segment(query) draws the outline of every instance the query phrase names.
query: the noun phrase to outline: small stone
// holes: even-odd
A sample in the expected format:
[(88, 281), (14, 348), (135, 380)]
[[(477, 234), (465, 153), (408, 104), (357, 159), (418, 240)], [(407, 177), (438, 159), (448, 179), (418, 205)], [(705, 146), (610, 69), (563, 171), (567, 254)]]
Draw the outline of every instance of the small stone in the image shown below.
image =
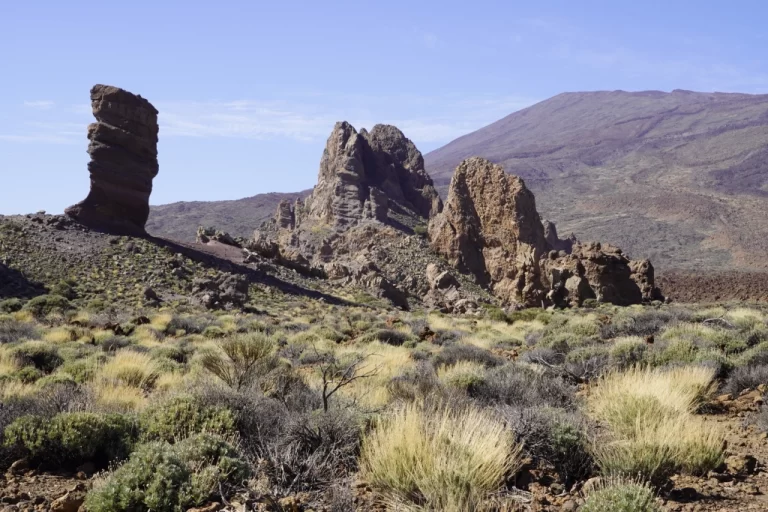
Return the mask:
[(11, 465), (9, 469), (9, 473), (14, 474), (21, 474), (25, 472), (29, 467), (29, 461), (26, 459), (21, 459), (16, 461)]
[(63, 496), (54, 500), (51, 504), (51, 512), (78, 512), (78, 510), (84, 501), (84, 493), (72, 493), (68, 492)]

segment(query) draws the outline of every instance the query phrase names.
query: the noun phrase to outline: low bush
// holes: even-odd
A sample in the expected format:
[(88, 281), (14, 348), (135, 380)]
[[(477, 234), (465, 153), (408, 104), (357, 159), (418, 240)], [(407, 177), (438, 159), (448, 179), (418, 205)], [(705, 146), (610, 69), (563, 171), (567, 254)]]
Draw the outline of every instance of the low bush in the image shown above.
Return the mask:
[(129, 455), (138, 434), (136, 421), (127, 416), (116, 414), (101, 414), (81, 412), (59, 414), (50, 419), (43, 416), (22, 416), (5, 428), (4, 435), (4, 442), (7, 447), (14, 446), (23, 450), (31, 460), (42, 463), (54, 469), (64, 468), (71, 469), (82, 463), (91, 462), (102, 469), (110, 463), (121, 460)]
[(416, 404), (409, 404), (379, 419), (374, 430), (364, 439), (361, 455), (362, 475), (393, 509), (413, 507), (428, 510), (468, 511), (477, 509), (486, 497), (500, 488), (506, 478), (519, 466), (520, 448), (515, 442), (512, 434), (503, 423), (487, 413), (475, 408), (425, 408)]
[(63, 363), (63, 358), (59, 355), (58, 350), (55, 345), (46, 342), (36, 341), (30, 341), (24, 343), (13, 349), (13, 356), (20, 366), (33, 366), (45, 374), (51, 373)]
[(486, 367), (476, 361), (461, 361), (449, 366), (442, 366), (438, 369), (437, 374), (440, 381), (447, 386), (459, 390), (463, 391), (471, 395), (475, 393), (485, 383)]
[(426, 399), (429, 395), (433, 395), (437, 392), (441, 385), (433, 366), (429, 363), (425, 361), (420, 361), (415, 368), (406, 371), (391, 379), (387, 385), (387, 389), (392, 400), (406, 401), (406, 402)]
[(162, 442), (154, 442), (140, 445), (127, 462), (96, 484), (86, 497), (85, 506), (91, 512), (111, 512), (117, 510), (130, 510), (138, 512), (175, 512), (204, 504), (217, 494), (220, 489), (239, 484), (249, 477), (250, 473), (246, 462), (234, 447), (219, 437), (209, 434), (199, 434), (174, 445)]
[(477, 400), (487, 405), (508, 405), (521, 408), (533, 406), (548, 406), (570, 409), (575, 406), (575, 387), (559, 377), (540, 373), (521, 365), (509, 364), (500, 367), (491, 369), (486, 373), (484, 381), (477, 389), (473, 390), (472, 396)]
[(759, 366), (750, 366), (737, 368), (732, 371), (723, 388), (724, 392), (737, 396), (743, 391), (747, 389), (754, 389), (761, 384), (768, 385), (768, 365), (761, 365)]
[(660, 512), (661, 508), (655, 503), (655, 493), (649, 485), (631, 480), (615, 479), (608, 479), (607, 483), (601, 484), (589, 492), (584, 504), (580, 510), (584, 512)]
[(642, 338), (635, 336), (630, 336), (616, 339), (610, 349), (611, 362), (613, 366), (619, 369), (627, 369), (643, 362), (648, 346)]
[(209, 353), (205, 355), (202, 361), (204, 368), (220, 379), (229, 386), (238, 390), (244, 388), (250, 384), (271, 365), (275, 362), (272, 356), (276, 346), (275, 340), (266, 334), (257, 332), (238, 334), (221, 342), (221, 353)]
[(594, 461), (589, 450), (588, 433), (588, 422), (576, 413), (570, 413), (563, 410), (549, 407), (538, 407), (516, 408), (504, 407), (500, 411), (528, 455), (538, 461), (549, 465), (556, 471), (568, 489), (577, 481), (589, 477), (594, 470)]
[(235, 428), (235, 422), (233, 413), (224, 407), (203, 405), (199, 400), (192, 396), (180, 395), (169, 400), (156, 403), (146, 409), (140, 416), (140, 423), (143, 440), (158, 440), (172, 442), (203, 432), (223, 435), (232, 434)]
[(0, 344), (11, 343), (33, 339), (38, 335), (39, 331), (35, 325), (30, 323), (16, 321), (11, 318), (0, 318)]
[(16, 298), (13, 298), (0, 301), (0, 313), (13, 313), (21, 310), (24, 304), (23, 300)]
[(472, 345), (457, 343), (443, 348), (443, 349), (435, 354), (432, 361), (436, 369), (442, 366), (451, 366), (461, 362), (472, 362), (480, 364), (486, 367), (492, 367), (501, 365), (504, 361), (489, 351)]
[(401, 346), (413, 338), (407, 333), (392, 329), (380, 329), (372, 334), (370, 341), (378, 341), (390, 345)]
[(23, 310), (28, 311), (37, 318), (43, 318), (52, 313), (63, 313), (73, 308), (69, 300), (63, 296), (50, 294), (52, 295), (43, 295), (33, 298), (24, 305)]

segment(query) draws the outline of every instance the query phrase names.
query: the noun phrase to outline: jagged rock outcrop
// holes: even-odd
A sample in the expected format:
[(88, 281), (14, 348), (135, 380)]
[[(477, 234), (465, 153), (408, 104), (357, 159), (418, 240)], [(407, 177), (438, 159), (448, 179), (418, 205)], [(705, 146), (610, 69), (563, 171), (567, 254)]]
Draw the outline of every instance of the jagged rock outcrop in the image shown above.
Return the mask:
[(547, 251), (545, 233), (536, 209), (534, 195), (526, 188), (522, 179), (505, 173), (501, 167), (481, 158), (470, 158), (460, 164), (453, 175), (443, 212), (432, 219), (429, 225), (429, 235), (432, 249), (447, 258), (449, 262), (460, 271), (473, 275), (478, 283), (488, 287), (504, 301), (538, 305), (545, 295), (537, 284), (538, 262)]
[(303, 211), (297, 220), (297, 224), (306, 220), (320, 221), (342, 231), (366, 218), (385, 222), (389, 219), (388, 211), (405, 209), (425, 218), (440, 211), (441, 201), (431, 179), (424, 169), (423, 157), (413, 143), (396, 127), (387, 125), (377, 125), (369, 132), (362, 130), (358, 133), (348, 122), (339, 122), (335, 126), (327, 142), (321, 162), (317, 185), (303, 204)]
[(116, 87), (96, 84), (91, 90), (91, 105), (96, 122), (88, 126), (90, 160), (88, 167), (91, 182), (90, 191), (86, 199), (66, 209), (66, 214), (84, 225), (118, 234), (142, 235), (149, 215), (149, 199), (152, 189), (152, 181), (158, 173), (157, 149), (158, 135), (158, 112), (147, 99)]
[(561, 305), (580, 305), (589, 298), (620, 305), (626, 305), (664, 298), (654, 283), (653, 267), (648, 260), (632, 261), (617, 248), (606, 244), (577, 242), (574, 237), (559, 241), (554, 223), (543, 224), (536, 209), (534, 197), (520, 178), (506, 174), (500, 166), (481, 158), (470, 158), (459, 165), (452, 179), (443, 212), (432, 219), (429, 226), (430, 246), (460, 271), (471, 274), (479, 284), (486, 286), (505, 303), (532, 306)]
[(329, 138), (321, 160), (317, 185), (304, 201), (297, 200), (294, 206), (286, 201), (280, 203), (274, 217), (255, 231), (253, 240), (246, 245), (247, 249), (299, 272), (320, 275), (339, 282), (341, 286), (353, 285), (366, 288), (377, 296), (387, 298), (400, 307), (408, 308), (408, 296), (420, 297), (430, 289), (424, 276), (426, 244), (421, 237), (413, 236), (416, 227), (425, 225), (430, 216), (441, 211), (442, 203), (424, 166), (423, 158), (415, 145), (395, 126), (377, 125), (369, 132), (363, 129), (359, 133), (347, 122), (336, 123)]
[(541, 220), (544, 228), (545, 238), (550, 249), (558, 251), (563, 251), (567, 253), (571, 253), (573, 245), (578, 242), (572, 233), (568, 238), (562, 240), (559, 239), (555, 223), (549, 220)]
[(295, 226), (295, 214), (290, 202), (287, 200), (282, 200), (278, 205), (275, 216), (275, 220), (278, 228), (292, 230)]

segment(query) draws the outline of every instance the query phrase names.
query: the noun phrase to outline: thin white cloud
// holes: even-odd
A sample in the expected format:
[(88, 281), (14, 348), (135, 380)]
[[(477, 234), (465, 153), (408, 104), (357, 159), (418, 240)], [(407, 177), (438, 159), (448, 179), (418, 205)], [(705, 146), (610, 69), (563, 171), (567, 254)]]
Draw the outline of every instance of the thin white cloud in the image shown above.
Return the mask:
[[(486, 96), (466, 97), (459, 95), (430, 96), (404, 95), (390, 97), (361, 95), (305, 94), (287, 101), (262, 101), (247, 99), (228, 101), (157, 102), (161, 139), (172, 137), (248, 139), (253, 140), (287, 139), (303, 142), (325, 140), (336, 121), (347, 120), (358, 129), (369, 128), (378, 123), (396, 125), (417, 144), (426, 143), (434, 145), (447, 142), (486, 125), (535, 102), (532, 98), (512, 96)], [(65, 120), (29, 121), (21, 124), (16, 132), (0, 135), (1, 141), (22, 143), (85, 144), (86, 127), (92, 120), (83, 108), (68, 107), (57, 111), (68, 112)]]
[(68, 135), (60, 135), (39, 133), (41, 134), (21, 135), (0, 134), (0, 141), (20, 143), (34, 143), (57, 144), (75, 144), (79, 141), (75, 137)]
[[(409, 137), (418, 142), (446, 142), (479, 128), (515, 111), (535, 103), (533, 99), (518, 97), (486, 97), (466, 98), (444, 97), (403, 97), (391, 98), (358, 96), (342, 98), (314, 98), (324, 105), (336, 104), (341, 106), (335, 108), (314, 103), (308, 104), (246, 100), (222, 102), (191, 102), (158, 104), (161, 137), (212, 137), (254, 139), (288, 138), (300, 141), (311, 141), (325, 138), (336, 121), (347, 120), (357, 128), (370, 127), (377, 123), (395, 124)], [(402, 109), (429, 106), (429, 111), (440, 111), (440, 116), (426, 114), (407, 116), (389, 114), (394, 103)]]
[(55, 104), (53, 101), (47, 100), (37, 100), (35, 101), (24, 101), (23, 103), (24, 107), (36, 109), (41, 110), (47, 110), (53, 108)]

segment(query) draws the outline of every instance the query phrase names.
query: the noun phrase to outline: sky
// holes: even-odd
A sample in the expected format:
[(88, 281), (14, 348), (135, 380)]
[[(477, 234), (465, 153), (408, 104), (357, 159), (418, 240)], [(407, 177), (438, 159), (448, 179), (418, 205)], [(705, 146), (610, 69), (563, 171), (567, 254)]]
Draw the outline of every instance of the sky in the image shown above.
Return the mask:
[(92, 120), (88, 90), (97, 83), (119, 86), (149, 99), (159, 111), (159, 175), (155, 178), (151, 205), (180, 201), (236, 199), (270, 191), (291, 192), (313, 187), (325, 141), (337, 120), (348, 120), (358, 129), (380, 123), (396, 124), (425, 153), (518, 110), (563, 92), (599, 90), (688, 90), (768, 93), (768, 30), (768, 1), (676, 0), (635, 2), (597, 1), (439, 1), (263, 1), (133, 0), (129, 2), (99, 2), (75, 0), (0, 0), (0, 215), (41, 211), (56, 213), (84, 198), (89, 187), (86, 128)]

